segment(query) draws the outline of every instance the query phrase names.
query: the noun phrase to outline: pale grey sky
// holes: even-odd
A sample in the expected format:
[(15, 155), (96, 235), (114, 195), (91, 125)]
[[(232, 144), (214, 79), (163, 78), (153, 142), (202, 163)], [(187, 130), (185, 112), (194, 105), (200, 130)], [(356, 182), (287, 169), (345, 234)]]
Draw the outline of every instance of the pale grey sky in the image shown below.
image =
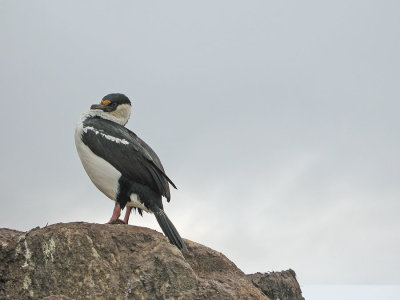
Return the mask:
[[(400, 143), (399, 139), (400, 45), (400, 1), (106, 1), (70, 1), (0, 2), (0, 90), (3, 106), (0, 111), (1, 163), (0, 175), (2, 194), (0, 205), (0, 226), (22, 230), (59, 222), (83, 221), (105, 223), (111, 215), (113, 204), (93, 186), (80, 164), (73, 138), (75, 124), (83, 112), (110, 92), (123, 92), (133, 101), (133, 114), (128, 126), (153, 147), (179, 190), (172, 192), (172, 201), (164, 207), (182, 236), (223, 252), (246, 273), (294, 268), (301, 284), (400, 284), (400, 233)], [(160, 230), (153, 215), (136, 216), (132, 218), (134, 224)]]

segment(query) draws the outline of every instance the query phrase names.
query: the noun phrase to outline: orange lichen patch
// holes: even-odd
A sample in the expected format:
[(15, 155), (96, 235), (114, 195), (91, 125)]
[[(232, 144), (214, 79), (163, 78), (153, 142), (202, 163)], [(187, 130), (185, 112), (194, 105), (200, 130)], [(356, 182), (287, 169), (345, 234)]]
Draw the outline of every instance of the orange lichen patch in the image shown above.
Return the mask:
[(101, 104), (105, 105), (109, 105), (111, 102), (112, 101), (106, 100), (101, 100)]

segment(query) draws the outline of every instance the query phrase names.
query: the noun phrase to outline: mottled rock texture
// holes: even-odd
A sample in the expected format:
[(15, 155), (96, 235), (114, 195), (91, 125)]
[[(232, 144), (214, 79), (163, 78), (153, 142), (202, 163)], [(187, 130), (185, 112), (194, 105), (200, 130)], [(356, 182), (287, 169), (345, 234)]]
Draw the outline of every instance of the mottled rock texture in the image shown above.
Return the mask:
[(280, 272), (260, 273), (251, 274), (246, 276), (253, 282), (253, 284), (261, 289), (263, 293), (273, 300), (304, 300), (298, 281), (296, 279), (296, 273), (290, 269), (285, 271)]
[(82, 223), (60, 223), (42, 228), (36, 228), (26, 233), (8, 229), (0, 229), (0, 299), (44, 299), (48, 300), (89, 299), (269, 299), (247, 279), (246, 275), (222, 254), (199, 244), (185, 240), (189, 250), (182, 253), (165, 238), (162, 234), (150, 229), (125, 225), (109, 225)]
[[(28, 232), (21, 232), (9, 229), (0, 229), (0, 299), (32, 299), (55, 300), (105, 299), (276, 299), (275, 295), (287, 295), (287, 290), (292, 290), (284, 284), (292, 284), (294, 276), (287, 280), (285, 272), (280, 284), (279, 279), (266, 282), (264, 276), (257, 280), (257, 274), (250, 275), (253, 282), (229, 260), (223, 254), (185, 239), (188, 251), (181, 252), (178, 248), (170, 244), (163, 234), (153, 230), (136, 226), (80, 223), (60, 223), (42, 228), (38, 227)], [(279, 296), (281, 300), (303, 298), (287, 298)]]

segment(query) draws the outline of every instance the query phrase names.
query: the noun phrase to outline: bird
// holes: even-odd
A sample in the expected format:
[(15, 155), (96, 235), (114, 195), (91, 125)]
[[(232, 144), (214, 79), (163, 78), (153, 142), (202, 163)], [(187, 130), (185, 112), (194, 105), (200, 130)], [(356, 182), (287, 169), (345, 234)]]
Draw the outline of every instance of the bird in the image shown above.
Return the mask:
[[(79, 157), (88, 176), (97, 188), (115, 203), (112, 215), (107, 224), (128, 224), (132, 208), (137, 209), (141, 216), (143, 211), (154, 214), (162, 230), (172, 244), (186, 251), (187, 247), (173, 224), (168, 217), (163, 208), (162, 198), (165, 197), (169, 203), (171, 197), (169, 184), (176, 189), (176, 186), (166, 174), (159, 158), (152, 148), (125, 126), (130, 118), (132, 105), (128, 97), (120, 93), (112, 93), (103, 97), (99, 104), (91, 105), (90, 110), (84, 113), (78, 122), (75, 129), (75, 143)], [(126, 207), (125, 219), (119, 219), (121, 212)]]

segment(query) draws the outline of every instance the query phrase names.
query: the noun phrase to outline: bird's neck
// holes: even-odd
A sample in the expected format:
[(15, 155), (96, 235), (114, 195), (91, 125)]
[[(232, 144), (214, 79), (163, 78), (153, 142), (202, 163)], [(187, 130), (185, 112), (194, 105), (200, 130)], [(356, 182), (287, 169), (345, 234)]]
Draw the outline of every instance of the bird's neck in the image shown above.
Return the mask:
[(88, 112), (84, 113), (83, 118), (84, 119), (91, 117), (99, 117), (119, 124), (123, 126), (125, 126), (128, 121), (129, 117), (127, 118), (122, 118), (105, 112), (101, 110), (89, 110)]

